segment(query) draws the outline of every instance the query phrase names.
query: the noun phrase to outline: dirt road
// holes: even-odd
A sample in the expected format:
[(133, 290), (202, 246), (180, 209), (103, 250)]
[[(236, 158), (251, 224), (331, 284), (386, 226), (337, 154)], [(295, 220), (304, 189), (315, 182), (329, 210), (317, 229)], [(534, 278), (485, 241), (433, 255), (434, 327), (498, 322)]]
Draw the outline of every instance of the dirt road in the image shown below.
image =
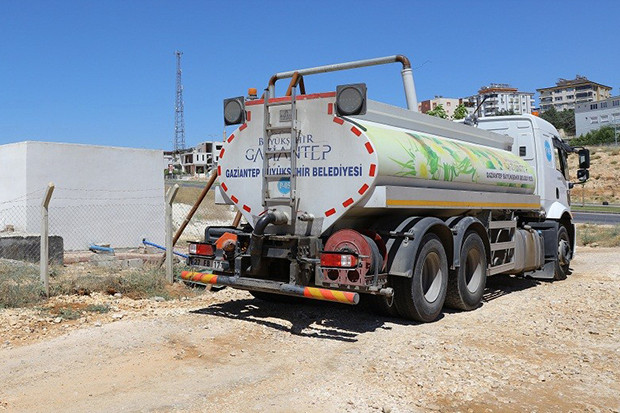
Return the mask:
[(42, 316), (39, 310), (0, 310), (0, 411), (233, 411), (374, 412), (461, 411), (620, 411), (620, 249), (581, 249), (573, 265), (574, 273), (564, 282), (546, 283), (507, 277), (490, 278), (483, 307), (468, 313), (448, 312), (433, 324), (417, 324), (381, 317), (361, 308), (321, 303), (305, 305), (278, 305), (255, 300), (245, 292), (227, 290), (178, 301), (161, 302), (102, 296), (57, 298), (49, 304), (69, 303), (75, 307), (106, 302), (113, 311), (69, 321)]

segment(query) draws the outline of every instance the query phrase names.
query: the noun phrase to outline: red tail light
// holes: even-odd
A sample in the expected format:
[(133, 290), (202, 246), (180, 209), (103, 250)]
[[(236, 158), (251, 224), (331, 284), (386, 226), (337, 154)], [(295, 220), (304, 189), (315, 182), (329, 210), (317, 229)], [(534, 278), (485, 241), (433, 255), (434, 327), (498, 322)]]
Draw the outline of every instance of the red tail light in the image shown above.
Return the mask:
[(354, 255), (349, 253), (327, 252), (323, 252), (321, 255), (321, 267), (353, 268), (357, 267), (358, 263), (358, 258)]
[(193, 243), (189, 245), (189, 254), (207, 256), (214, 256), (214, 250), (213, 245), (204, 243)]

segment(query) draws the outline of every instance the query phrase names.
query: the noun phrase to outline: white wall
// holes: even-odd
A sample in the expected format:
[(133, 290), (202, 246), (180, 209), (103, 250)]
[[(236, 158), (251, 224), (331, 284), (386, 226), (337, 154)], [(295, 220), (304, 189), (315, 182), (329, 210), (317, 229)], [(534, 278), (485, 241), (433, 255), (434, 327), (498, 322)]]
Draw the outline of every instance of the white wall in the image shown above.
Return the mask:
[[(56, 187), (50, 205), (50, 234), (63, 236), (66, 250), (87, 249), (91, 243), (109, 243), (114, 247), (138, 247), (143, 237), (157, 243), (164, 242), (164, 187), (162, 166), (163, 160), (163, 151), (58, 143), (34, 142), (22, 142), (16, 146), (26, 150), (25, 159), (14, 172), (15, 180), (3, 184), (17, 193), (29, 193), (44, 189), (49, 182), (54, 182)], [(41, 200), (39, 193), (39, 198), (29, 197), (27, 204), (28, 214), (26, 232), (39, 233), (40, 221), (38, 211)], [(0, 153), (8, 147), (13, 145), (0, 146)]]
[(26, 146), (25, 142), (0, 145), (0, 231), (4, 230), (7, 225), (13, 225), (17, 231), (25, 231), (26, 225), (26, 175), (24, 172), (26, 169)]

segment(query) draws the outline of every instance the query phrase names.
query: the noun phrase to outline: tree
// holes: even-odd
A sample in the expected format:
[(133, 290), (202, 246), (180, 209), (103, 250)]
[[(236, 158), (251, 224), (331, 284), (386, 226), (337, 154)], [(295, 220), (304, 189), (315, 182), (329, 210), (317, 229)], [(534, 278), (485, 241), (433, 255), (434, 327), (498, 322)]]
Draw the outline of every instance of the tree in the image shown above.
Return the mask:
[(459, 104), (461, 105), (458, 105), (454, 112), (453, 119), (456, 120), (464, 119), (468, 114), (468, 112), (466, 108), (463, 104)]
[(545, 111), (540, 114), (540, 117), (545, 120), (552, 124), (555, 127), (559, 129), (560, 127), (560, 120), (559, 115), (557, 110), (552, 106), (551, 108)]
[(443, 119), (447, 119), (449, 117), (448, 116), (443, 107), (442, 104), (439, 104), (434, 108), (425, 113), (428, 115), (438, 117)]
[(541, 118), (548, 121), (550, 123), (557, 129), (563, 129), (567, 135), (575, 135), (576, 131), (575, 126), (575, 117), (573, 109), (565, 109), (561, 112), (557, 111), (553, 106), (541, 114), (540, 115)]
[(566, 109), (559, 113), (562, 127), (567, 135), (575, 135), (576, 133), (575, 120), (574, 109)]

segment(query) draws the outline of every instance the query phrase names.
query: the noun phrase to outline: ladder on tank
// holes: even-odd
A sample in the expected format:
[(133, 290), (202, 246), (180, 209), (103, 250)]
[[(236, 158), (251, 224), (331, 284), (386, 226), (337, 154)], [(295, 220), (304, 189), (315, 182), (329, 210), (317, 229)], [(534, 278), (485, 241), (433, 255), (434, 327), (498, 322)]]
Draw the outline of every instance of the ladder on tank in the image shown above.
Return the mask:
[[(290, 208), (290, 223), (294, 226), (296, 219), (297, 204), (296, 189), (297, 141), (300, 131), (297, 123), (296, 104), (296, 92), (294, 86), (289, 100), (274, 102), (269, 102), (269, 90), (265, 90), (264, 101), (263, 150), (262, 205), (267, 209), (281, 206)], [(290, 143), (289, 147), (277, 149), (274, 144), (270, 149), (270, 140), (273, 135), (290, 136)], [(273, 182), (277, 182), (281, 185), (278, 196), (272, 195)], [(278, 163), (278, 170), (273, 166)], [(271, 108), (279, 108), (272, 112)]]

